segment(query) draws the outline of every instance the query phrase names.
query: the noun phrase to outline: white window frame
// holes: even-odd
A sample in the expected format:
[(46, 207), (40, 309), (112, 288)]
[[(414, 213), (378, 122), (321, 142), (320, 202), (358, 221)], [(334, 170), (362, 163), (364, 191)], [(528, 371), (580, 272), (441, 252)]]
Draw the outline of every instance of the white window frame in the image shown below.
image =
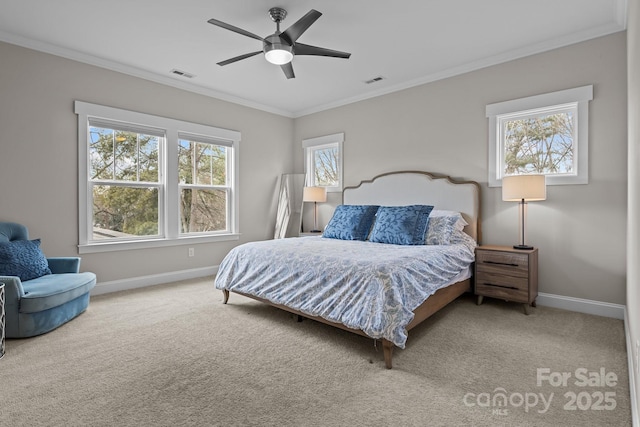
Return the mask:
[[(186, 237), (199, 235), (220, 234), (227, 234), (230, 228), (230, 224), (233, 213), (230, 202), (232, 199), (233, 188), (231, 185), (230, 173), (235, 169), (232, 164), (233, 158), (233, 147), (231, 142), (220, 139), (207, 136), (193, 134), (180, 131), (178, 135), (178, 140), (187, 140), (192, 142), (223, 146), (229, 149), (226, 153), (225, 176), (227, 179), (225, 185), (205, 184), (192, 183), (188, 184), (178, 182), (178, 192), (180, 195), (183, 189), (216, 190), (224, 191), (226, 194), (226, 231), (198, 232), (184, 233), (180, 231), (180, 237)], [(180, 225), (181, 218), (177, 217)]]
[(593, 85), (589, 85), (580, 87), (539, 95), (486, 105), (486, 115), (489, 120), (488, 153), (489, 151), (488, 182), (489, 187), (501, 187), (504, 169), (504, 137), (501, 130), (503, 122), (514, 118), (544, 116), (558, 112), (571, 110), (575, 112), (574, 143), (574, 174), (547, 174), (546, 179), (546, 185), (588, 184), (588, 125), (589, 119), (588, 102), (593, 99)]
[(338, 185), (334, 186), (325, 186), (327, 192), (341, 192), (343, 188), (343, 153), (344, 133), (332, 134), (303, 140), (302, 144), (304, 153), (305, 175), (306, 173), (305, 186), (316, 186), (315, 179), (313, 156), (314, 150), (336, 147), (338, 150)]
[[(79, 215), (79, 253), (91, 253), (181, 245), (209, 242), (239, 240), (239, 210), (238, 181), (239, 167), (238, 154), (241, 137), (240, 132), (163, 117), (79, 101), (75, 101), (74, 111), (78, 115)], [(90, 119), (97, 119), (107, 122), (118, 122), (125, 126), (129, 125), (134, 129), (150, 128), (163, 131), (165, 136), (161, 142), (159, 163), (161, 191), (159, 210), (159, 236), (143, 237), (124, 240), (95, 241), (91, 238), (93, 231), (92, 193), (90, 193), (89, 124)], [(201, 135), (229, 147), (227, 164), (232, 170), (227, 176), (229, 189), (228, 194), (227, 230), (223, 232), (180, 234), (179, 214), (178, 149), (178, 135)]]

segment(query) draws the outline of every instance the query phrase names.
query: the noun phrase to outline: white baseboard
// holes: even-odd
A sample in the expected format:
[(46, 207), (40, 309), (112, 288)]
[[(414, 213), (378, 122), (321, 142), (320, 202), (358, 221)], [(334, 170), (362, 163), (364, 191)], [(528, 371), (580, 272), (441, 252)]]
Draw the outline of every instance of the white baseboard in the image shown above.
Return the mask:
[[(177, 281), (216, 275), (219, 266), (206, 267), (137, 277), (105, 282), (99, 282), (91, 292), (91, 296), (113, 292), (168, 283)], [(536, 302), (538, 305), (612, 318), (621, 319), (625, 319), (625, 306), (623, 305), (564, 296), (544, 293), (539, 293)]]
[[(98, 282), (91, 292), (92, 296), (113, 292), (133, 289), (201, 277), (212, 276), (216, 274), (218, 270), (218, 266), (205, 267), (137, 277), (105, 282)], [(625, 319), (625, 306), (623, 305), (544, 293), (539, 293), (535, 303), (540, 305), (549, 307), (619, 319)]]
[(538, 305), (555, 308), (563, 309), (571, 311), (619, 319), (624, 319), (625, 313), (625, 306), (623, 305), (584, 299), (544, 293), (539, 293), (536, 302)]
[(636, 374), (633, 359), (635, 353), (631, 338), (627, 311), (625, 309), (624, 320), (628, 364), (629, 378), (630, 402), (632, 417), (632, 427), (640, 427), (640, 421), (638, 417), (637, 392), (636, 388), (635, 375)]
[(206, 267), (151, 275), (104, 282), (98, 282), (96, 286), (92, 289), (90, 295), (92, 296), (119, 291), (133, 289), (184, 280), (209, 276), (214, 276), (218, 270), (218, 266)]

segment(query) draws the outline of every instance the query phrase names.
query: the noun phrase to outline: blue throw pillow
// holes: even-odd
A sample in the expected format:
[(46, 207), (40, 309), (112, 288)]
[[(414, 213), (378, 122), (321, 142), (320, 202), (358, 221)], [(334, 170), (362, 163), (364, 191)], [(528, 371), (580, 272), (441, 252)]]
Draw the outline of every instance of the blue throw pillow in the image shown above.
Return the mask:
[(408, 206), (384, 206), (379, 208), (376, 217), (373, 229), (370, 237), (370, 241), (375, 242), (402, 245), (423, 245), (425, 242), (425, 235), (429, 219), (433, 206), (427, 205), (410, 205)]
[(372, 205), (338, 205), (334, 213), (323, 233), (323, 237), (345, 240), (366, 240), (373, 224), (378, 206)]
[(46, 258), (40, 249), (40, 238), (33, 240), (18, 240), (0, 243), (0, 275), (5, 276), (15, 276), (19, 277), (21, 281), (25, 281), (40, 277), (51, 273)]

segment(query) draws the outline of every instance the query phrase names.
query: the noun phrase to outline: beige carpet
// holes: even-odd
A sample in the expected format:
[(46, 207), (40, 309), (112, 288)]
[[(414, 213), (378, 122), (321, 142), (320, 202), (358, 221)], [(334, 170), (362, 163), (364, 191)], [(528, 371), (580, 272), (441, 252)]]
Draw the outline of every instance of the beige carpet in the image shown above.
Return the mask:
[[(233, 426), (237, 425), (274, 426), (631, 426), (627, 365), (623, 321), (539, 307), (526, 317), (519, 305), (489, 299), (479, 307), (471, 297), (462, 297), (411, 332), (406, 350), (395, 350), (393, 371), (384, 369), (380, 347), (376, 351), (372, 340), (308, 320), (298, 324), (290, 314), (233, 294), (228, 305), (221, 304), (222, 297), (209, 280), (196, 280), (94, 297), (87, 312), (52, 333), (30, 339), (7, 341), (7, 354), (0, 362), (0, 426)], [(581, 367), (589, 372), (610, 371), (609, 383), (581, 385)], [(537, 370), (547, 368), (550, 379), (560, 379), (563, 371), (572, 375), (564, 385), (537, 384)], [(506, 404), (499, 407), (501, 394), (507, 398)]]

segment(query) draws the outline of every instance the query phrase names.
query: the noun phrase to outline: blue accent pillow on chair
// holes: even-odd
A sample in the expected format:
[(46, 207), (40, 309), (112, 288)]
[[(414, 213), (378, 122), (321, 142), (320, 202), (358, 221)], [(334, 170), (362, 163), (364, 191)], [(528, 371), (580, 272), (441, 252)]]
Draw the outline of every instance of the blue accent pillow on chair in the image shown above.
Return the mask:
[(32, 240), (17, 240), (6, 242), (0, 242), (0, 275), (5, 276), (15, 276), (19, 277), (21, 281), (26, 281), (46, 275), (51, 274), (46, 258), (40, 249), (40, 239)]
[(373, 224), (378, 207), (374, 205), (338, 205), (332, 217), (323, 233), (322, 237), (346, 240), (366, 240)]
[(402, 245), (423, 245), (425, 242), (426, 232), (429, 219), (429, 215), (433, 209), (433, 206), (427, 205), (410, 205), (408, 206), (383, 206), (378, 209), (373, 229), (370, 238), (372, 242)]

